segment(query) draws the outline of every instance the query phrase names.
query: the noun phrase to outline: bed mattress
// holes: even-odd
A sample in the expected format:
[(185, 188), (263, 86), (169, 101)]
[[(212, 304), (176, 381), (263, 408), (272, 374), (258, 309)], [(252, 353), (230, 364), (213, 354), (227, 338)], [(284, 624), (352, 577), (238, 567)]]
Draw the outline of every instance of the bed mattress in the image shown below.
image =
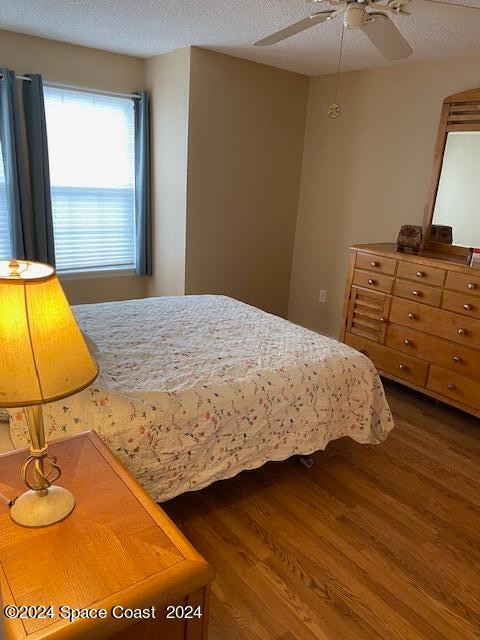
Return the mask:
[[(93, 385), (74, 396), (43, 406), (47, 437), (51, 439), (94, 428), (112, 451), (117, 454), (155, 500), (163, 501), (189, 490), (199, 489), (217, 480), (230, 477), (243, 470), (256, 468), (268, 461), (285, 459), (295, 454), (309, 454), (325, 447), (332, 440), (348, 435), (359, 443), (381, 443), (394, 425), (380, 379), (371, 361), (354, 349), (228, 297), (205, 295), (201, 296), (168, 297), (75, 306), (73, 310), (80, 326), (96, 343), (100, 375)], [(10, 413), (10, 434), (15, 447), (28, 446), (28, 436), (23, 411), (15, 410)]]

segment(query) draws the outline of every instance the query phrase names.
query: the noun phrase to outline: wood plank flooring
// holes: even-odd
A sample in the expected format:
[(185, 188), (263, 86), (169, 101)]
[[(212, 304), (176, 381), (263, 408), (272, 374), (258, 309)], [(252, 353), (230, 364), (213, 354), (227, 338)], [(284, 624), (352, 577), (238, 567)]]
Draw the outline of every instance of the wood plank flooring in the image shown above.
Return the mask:
[(330, 444), (326, 451), (314, 455), (315, 466), (309, 471), (295, 461), (269, 464), (193, 494), (187, 494), (162, 505), (216, 571), (211, 598), (209, 640), (254, 640), (480, 639), (480, 421), (388, 382), (384, 384), (397, 426), (383, 445), (361, 446), (346, 438)]

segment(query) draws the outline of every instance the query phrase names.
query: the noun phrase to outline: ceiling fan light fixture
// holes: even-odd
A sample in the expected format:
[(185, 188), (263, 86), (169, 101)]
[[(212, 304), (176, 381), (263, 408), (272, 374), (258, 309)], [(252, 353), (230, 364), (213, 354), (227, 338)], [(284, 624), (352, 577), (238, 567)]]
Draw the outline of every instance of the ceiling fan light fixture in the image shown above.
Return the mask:
[(349, 4), (345, 11), (344, 16), (344, 27), (352, 29), (358, 29), (362, 28), (365, 24), (366, 18), (366, 14), (365, 5), (358, 3), (353, 4)]
[(404, 16), (409, 16), (411, 7), (415, 16), (428, 18), (432, 16), (432, 4), (439, 19), (470, 25), (472, 21), (472, 16), (478, 15), (480, 5), (463, 4), (462, 0), (303, 0), (309, 4), (322, 4), (331, 8), (318, 11), (254, 43), (255, 46), (270, 46), (303, 32), (323, 22), (327, 23), (343, 14), (342, 37), (345, 28), (361, 30), (382, 55), (388, 60), (400, 60), (413, 54), (413, 50), (393, 21), (389, 18), (389, 14), (393, 14), (401, 20)]

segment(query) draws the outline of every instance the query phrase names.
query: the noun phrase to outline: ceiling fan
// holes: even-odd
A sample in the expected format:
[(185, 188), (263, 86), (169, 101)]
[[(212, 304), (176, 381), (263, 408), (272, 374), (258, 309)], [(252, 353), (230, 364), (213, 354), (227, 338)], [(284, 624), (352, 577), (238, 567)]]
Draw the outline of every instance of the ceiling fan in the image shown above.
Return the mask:
[[(333, 7), (315, 13), (254, 43), (255, 47), (272, 45), (323, 22), (328, 22), (342, 15), (344, 27), (352, 29), (360, 29), (385, 58), (392, 60), (407, 58), (414, 51), (391, 20), (388, 14), (409, 15), (408, 9), (413, 9), (413, 14), (430, 18), (442, 15), (452, 22), (462, 21), (466, 18), (467, 24), (471, 23), (471, 16), (474, 10), (480, 10), (480, 6), (470, 6), (444, 0), (303, 0), (307, 3)], [(435, 5), (436, 15), (432, 10)]]

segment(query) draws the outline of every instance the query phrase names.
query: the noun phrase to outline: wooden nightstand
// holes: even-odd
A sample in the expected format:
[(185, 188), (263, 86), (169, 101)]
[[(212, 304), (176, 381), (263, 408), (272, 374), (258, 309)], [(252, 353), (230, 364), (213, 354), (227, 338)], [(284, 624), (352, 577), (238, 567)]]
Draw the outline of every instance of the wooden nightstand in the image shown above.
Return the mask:
[[(212, 573), (208, 565), (193, 548), (161, 509), (135, 481), (93, 431), (51, 443), (50, 452), (57, 456), (63, 470), (61, 484), (74, 492), (77, 502), (74, 511), (65, 521), (44, 529), (29, 529), (20, 527), (11, 521), (6, 507), (0, 506), (0, 578), (4, 605), (43, 607), (48, 615), (43, 618), (4, 619), (8, 639), (49, 640), (77, 639), (148, 640), (206, 640), (208, 624), (208, 591)], [(0, 455), (0, 490), (10, 497), (22, 491), (19, 472), (26, 451)], [(60, 616), (61, 606), (92, 610), (106, 610), (106, 618), (80, 618), (72, 622)], [(156, 616), (139, 619), (112, 616), (112, 607), (117, 607), (115, 614), (125, 615), (121, 608), (146, 610), (142, 615)], [(172, 619), (166, 619), (167, 605), (175, 605)]]

